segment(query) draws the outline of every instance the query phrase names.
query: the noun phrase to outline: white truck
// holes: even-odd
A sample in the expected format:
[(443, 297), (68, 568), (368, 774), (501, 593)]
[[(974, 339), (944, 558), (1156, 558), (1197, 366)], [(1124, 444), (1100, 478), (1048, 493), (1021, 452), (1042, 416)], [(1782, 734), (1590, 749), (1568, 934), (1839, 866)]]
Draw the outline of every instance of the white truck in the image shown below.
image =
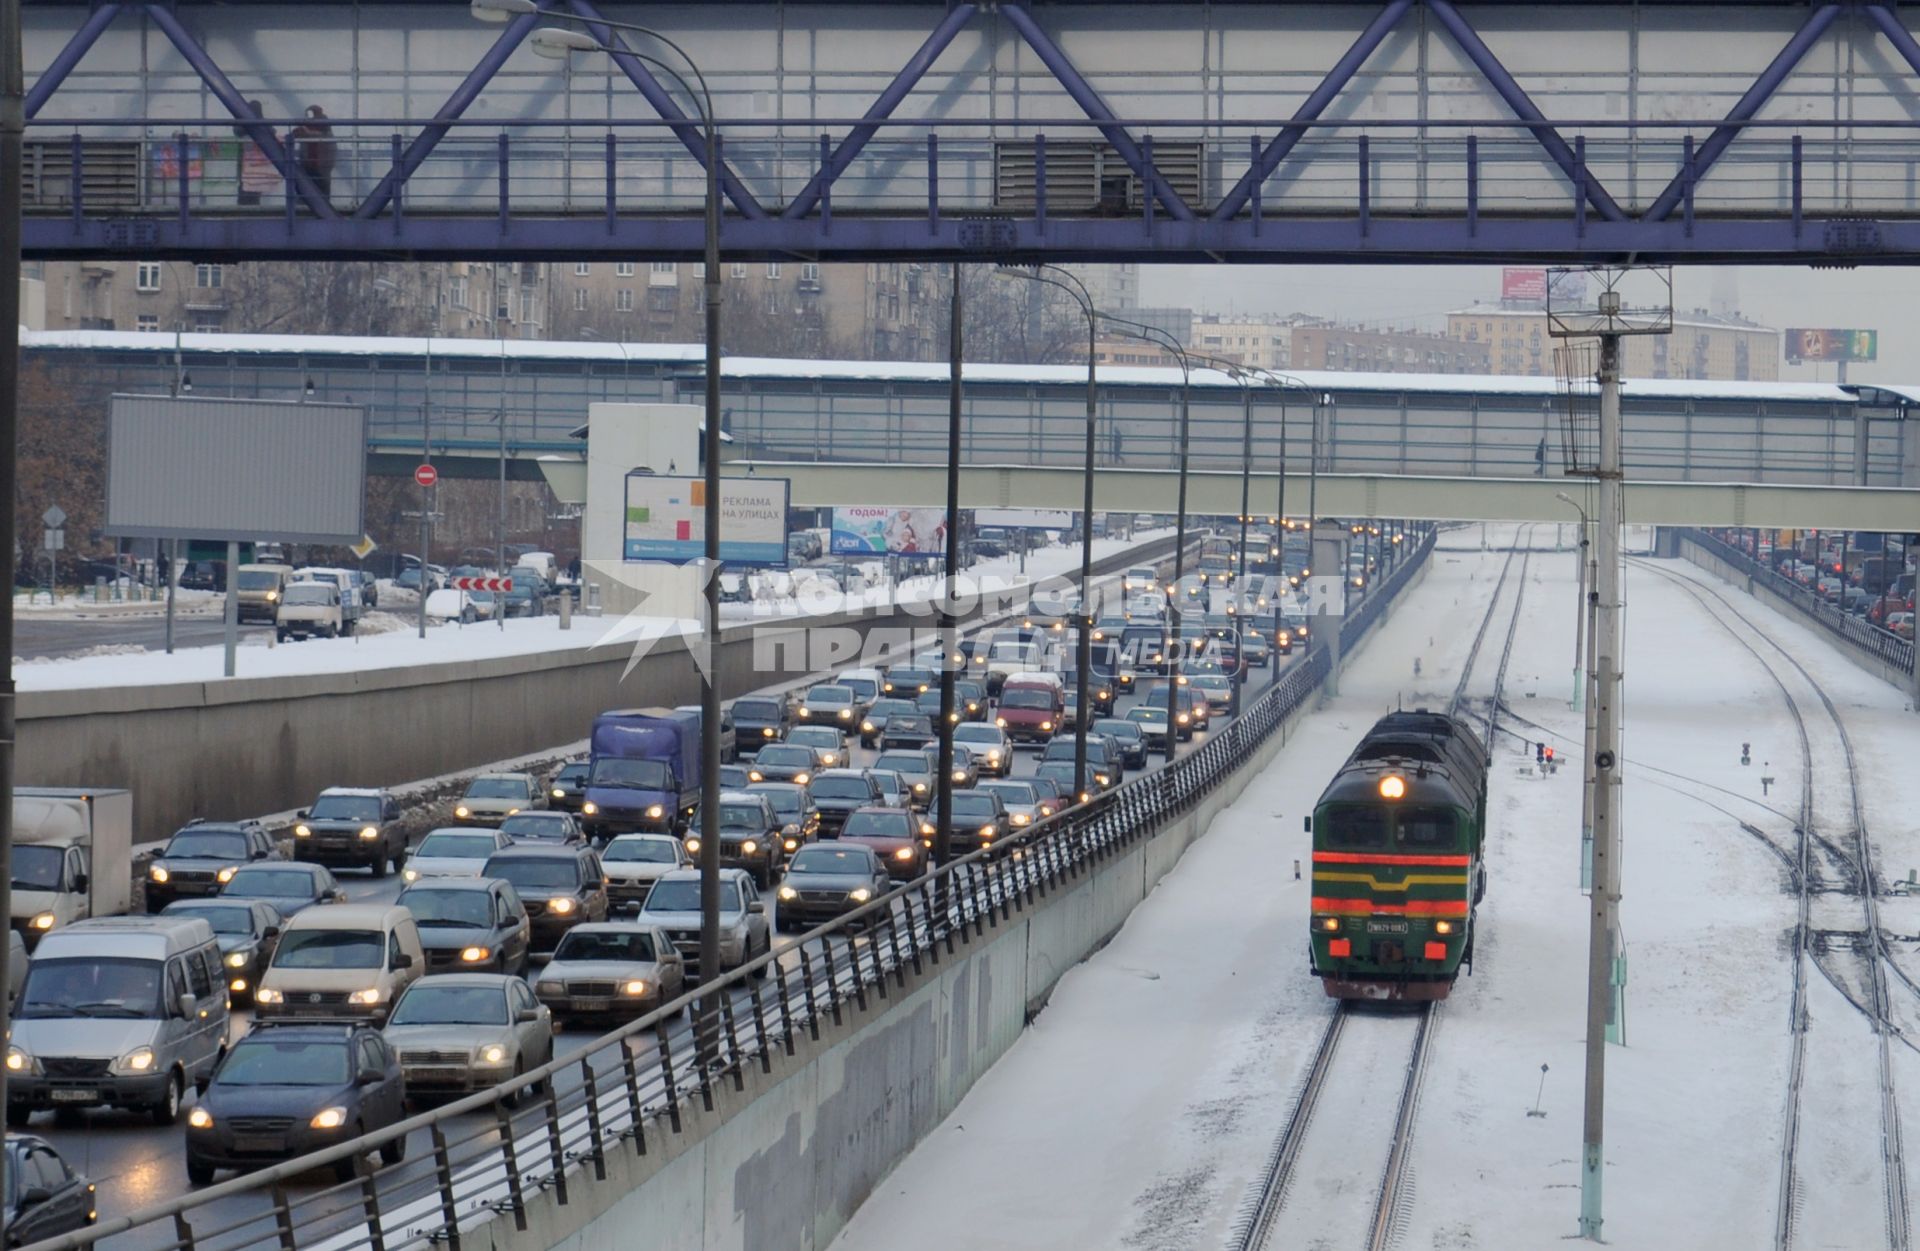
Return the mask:
[(127, 789), (15, 787), (12, 804), (13, 829), (11, 923), (31, 949), (42, 935), (80, 919), (125, 914), (131, 906), (133, 801)]

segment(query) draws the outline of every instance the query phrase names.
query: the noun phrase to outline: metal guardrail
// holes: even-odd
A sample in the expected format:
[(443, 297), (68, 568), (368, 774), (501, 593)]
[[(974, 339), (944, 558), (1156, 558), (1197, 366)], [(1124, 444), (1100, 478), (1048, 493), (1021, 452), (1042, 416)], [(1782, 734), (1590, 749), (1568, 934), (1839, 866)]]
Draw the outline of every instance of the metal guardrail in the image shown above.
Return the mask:
[(1841, 611), (1816, 592), (1797, 583), (1705, 531), (1690, 528), (1679, 531), (1683, 537), (1745, 574), (1827, 630), (1908, 675), (1914, 674), (1915, 652), (1913, 643)]
[[(382, 1251), (462, 1245), (461, 1225), (484, 1213), (510, 1217), (525, 1230), (527, 1195), (549, 1189), (564, 1205), (571, 1186), (605, 1179), (607, 1154), (628, 1145), (643, 1155), (665, 1136), (682, 1133), (689, 1108), (712, 1110), (722, 1085), (743, 1089), (748, 1067), (771, 1071), (772, 1055), (843, 1021), (851, 1005), (861, 1012), (905, 989), (908, 966), (918, 975), (995, 932), (1053, 890), (1071, 885), (1195, 806), (1310, 696), (1328, 673), (1328, 652), (1317, 647), (1304, 664), (1292, 669), (1192, 754), (1002, 843), (954, 861), (683, 996), (574, 1054), (374, 1133), (63, 1236), (33, 1244), (29, 1251), (73, 1251), (103, 1242), (184, 1251), (236, 1251), (239, 1247)], [(1342, 627), (1343, 649), (1354, 645), (1426, 560), (1435, 541), (1429, 530)], [(369, 1153), (426, 1130), (431, 1158), (371, 1168)], [(355, 1179), (295, 1197), (287, 1181), (350, 1160)], [(241, 1214), (223, 1208), (234, 1199), (258, 1199)]]

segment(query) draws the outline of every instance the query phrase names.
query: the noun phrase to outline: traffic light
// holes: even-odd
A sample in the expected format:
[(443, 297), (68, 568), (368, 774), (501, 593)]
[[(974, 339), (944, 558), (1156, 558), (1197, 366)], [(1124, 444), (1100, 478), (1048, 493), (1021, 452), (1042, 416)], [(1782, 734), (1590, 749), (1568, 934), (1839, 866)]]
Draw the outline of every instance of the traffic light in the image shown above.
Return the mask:
[(1741, 748), (1740, 763), (1744, 766), (1750, 765), (1750, 742), (1743, 742)]
[(1543, 764), (1546, 758), (1547, 748), (1545, 742), (1536, 742), (1535, 747), (1536, 763)]
[(1544, 751), (1544, 762), (1551, 766), (1555, 757), (1555, 750), (1552, 746), (1547, 746)]

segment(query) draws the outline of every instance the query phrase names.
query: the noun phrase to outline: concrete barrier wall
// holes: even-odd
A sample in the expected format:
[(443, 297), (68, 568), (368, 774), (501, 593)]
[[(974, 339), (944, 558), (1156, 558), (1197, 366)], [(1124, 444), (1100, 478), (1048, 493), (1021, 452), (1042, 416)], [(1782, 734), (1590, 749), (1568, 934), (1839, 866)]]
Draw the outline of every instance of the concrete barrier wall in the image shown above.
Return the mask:
[[(163, 837), (193, 817), (236, 819), (305, 806), (327, 785), (398, 785), (537, 752), (584, 738), (595, 715), (612, 707), (698, 703), (700, 677), (682, 639), (662, 639), (624, 680), (630, 645), (591, 646), (607, 625), (604, 619), (579, 618), (580, 644), (537, 654), (335, 674), (29, 693), (19, 695), (16, 777), (24, 784), (129, 787), (135, 799), (136, 842)], [(717, 681), (729, 696), (805, 675), (810, 666), (802, 648), (769, 650), (754, 635), (794, 634), (816, 627), (847, 626), (862, 632), (916, 630), (929, 638), (936, 619), (929, 613), (887, 608), (863, 613), (731, 627), (725, 631), (716, 664)], [(1171, 554), (1168, 538), (1095, 564), (1101, 574)]]
[(1065, 972), (1103, 946), (1185, 852), (1281, 750), (1312, 703), (1308, 700), (1198, 805), (1153, 835), (991, 926), (985, 936), (890, 986), (887, 999), (871, 993), (864, 1013), (850, 1000), (839, 1023), (823, 1023), (817, 1042), (802, 1032), (791, 1057), (776, 1047), (769, 1072), (749, 1071), (742, 1092), (723, 1085), (711, 1113), (690, 1105), (682, 1134), (649, 1134), (647, 1154), (624, 1148), (609, 1154), (607, 1182), (574, 1185), (566, 1205), (549, 1189), (528, 1197), (526, 1233), (501, 1217), (462, 1231), (463, 1248), (578, 1251), (813, 1251), (827, 1246), (850, 1216), (907, 1152), (954, 1110), (971, 1086), (1009, 1049)]
[(1912, 674), (1833, 629), (1824, 627), (1789, 598), (1779, 594), (1762, 578), (1756, 578), (1687, 537), (1684, 533), (1677, 533), (1677, 551), (1679, 556), (1820, 632), (1837, 651), (1860, 668), (1911, 696), (1920, 690), (1920, 675)]

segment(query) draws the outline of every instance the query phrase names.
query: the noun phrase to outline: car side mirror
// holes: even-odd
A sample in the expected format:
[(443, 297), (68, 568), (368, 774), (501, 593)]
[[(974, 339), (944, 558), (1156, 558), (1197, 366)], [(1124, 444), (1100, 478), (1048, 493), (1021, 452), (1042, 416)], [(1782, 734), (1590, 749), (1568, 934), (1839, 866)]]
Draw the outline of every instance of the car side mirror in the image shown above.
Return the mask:
[(378, 1069), (362, 1069), (357, 1076), (357, 1084), (363, 1086), (369, 1086), (377, 1084), (384, 1079), (384, 1074)]
[(540, 1020), (541, 1014), (538, 1008), (527, 1008), (519, 1011), (515, 1017), (516, 1023), (534, 1023)]
[(397, 970), (403, 970), (412, 968), (414, 964), (414, 959), (410, 953), (402, 952), (395, 956), (393, 967)]
[(280, 927), (276, 926), (266, 926), (262, 932), (262, 940), (275, 940), (280, 934)]
[(310, 818), (310, 811), (307, 809), (296, 810), (295, 815), (297, 819), (305, 820)]
[(85, 893), (89, 888), (89, 875), (84, 872), (74, 874), (72, 885), (74, 892)]
[(764, 914), (765, 909), (764, 902), (760, 900), (753, 900), (747, 906), (748, 912), (754, 914)]
[(21, 1192), (18, 1201), (19, 1207), (24, 1208), (42, 1204), (50, 1200), (53, 1194), (46, 1186), (28, 1186)]
[(182, 992), (178, 998), (177, 1003), (178, 1010), (181, 1016), (190, 1017), (194, 1014), (197, 1003), (197, 997), (192, 992)]

